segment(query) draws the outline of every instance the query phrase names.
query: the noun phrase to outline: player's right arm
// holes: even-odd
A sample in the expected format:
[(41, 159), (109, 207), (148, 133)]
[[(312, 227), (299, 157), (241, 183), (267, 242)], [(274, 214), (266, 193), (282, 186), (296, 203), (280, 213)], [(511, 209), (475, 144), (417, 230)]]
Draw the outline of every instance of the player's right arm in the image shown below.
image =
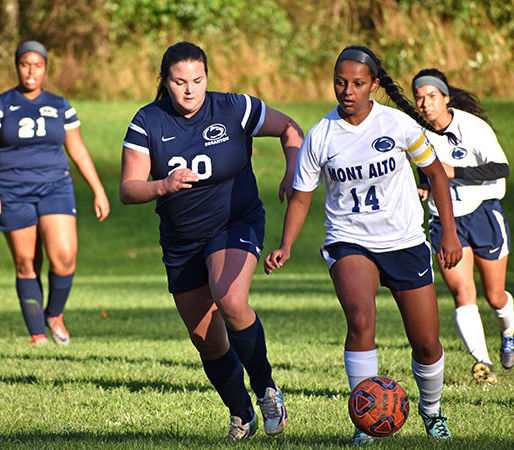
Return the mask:
[(280, 248), (271, 252), (266, 258), (264, 264), (264, 269), (266, 274), (270, 274), (276, 269), (280, 268), (290, 257), (292, 246), (297, 238), (306, 218), (313, 195), (313, 191), (305, 192), (294, 190), (288, 205), (285, 218), (282, 238)]
[(148, 180), (150, 174), (151, 164), (150, 155), (125, 147), (124, 146), (122, 156), (122, 162), (121, 177), (119, 195), (121, 202), (125, 204), (134, 204), (150, 202), (161, 196), (174, 193), (182, 189), (188, 189), (192, 187), (192, 183), (198, 181), (198, 176), (193, 173), (190, 169), (184, 168), (175, 170), (164, 179), (152, 181)]

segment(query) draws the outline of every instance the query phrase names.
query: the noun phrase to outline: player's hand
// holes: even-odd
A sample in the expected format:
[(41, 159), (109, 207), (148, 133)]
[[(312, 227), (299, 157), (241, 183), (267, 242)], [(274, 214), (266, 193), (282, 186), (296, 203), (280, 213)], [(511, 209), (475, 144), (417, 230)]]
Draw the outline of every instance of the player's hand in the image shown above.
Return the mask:
[(428, 199), (429, 193), (429, 185), (425, 183), (423, 183), (418, 185), (417, 190), (419, 197), (421, 201), (425, 201)]
[(293, 186), (292, 188), (294, 177), (295, 171), (294, 168), (291, 170), (287, 170), (280, 184), (279, 189), (279, 199), (282, 204), (284, 200), (284, 195), (285, 193), (288, 203), (293, 193)]
[(187, 168), (174, 170), (168, 177), (163, 180), (165, 192), (169, 194), (177, 192), (183, 189), (189, 189), (192, 187), (192, 183), (197, 182), (199, 179), (197, 175), (191, 170)]
[(103, 189), (102, 189), (95, 193), (94, 204), (94, 208), (96, 216), (99, 220), (101, 222), (106, 219), (110, 212), (110, 206), (109, 201)]
[(290, 258), (290, 251), (281, 248), (274, 251), (267, 255), (264, 262), (264, 269), (265, 273), (269, 275), (276, 269), (282, 267), (285, 262)]
[(447, 236), (444, 232), (441, 239), (439, 250), (437, 256), (437, 257), (441, 265), (446, 269), (450, 269), (456, 266), (461, 259), (463, 254), (462, 250), (462, 246), (456, 234), (448, 235)]
[(445, 171), (448, 178), (448, 179), (452, 179), (455, 178), (455, 170), (454, 166), (452, 166), (444, 162), (441, 162), (442, 165)]

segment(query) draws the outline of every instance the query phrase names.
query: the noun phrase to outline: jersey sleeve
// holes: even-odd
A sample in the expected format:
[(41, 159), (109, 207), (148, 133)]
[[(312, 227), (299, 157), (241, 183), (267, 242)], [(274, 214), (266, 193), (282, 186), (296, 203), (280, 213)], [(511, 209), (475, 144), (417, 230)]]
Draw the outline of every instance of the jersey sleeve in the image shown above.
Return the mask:
[(249, 135), (253, 137), (258, 133), (265, 119), (265, 115), (266, 107), (263, 101), (255, 97), (246, 94), (242, 95), (236, 94), (229, 94), (229, 100), (234, 106), (241, 120), (240, 123), (243, 130)]
[(419, 126), (408, 127), (406, 134), (406, 151), (410, 159), (419, 167), (425, 167), (430, 165), (436, 158), (436, 156), (433, 147), (423, 131)]
[(483, 164), (491, 162), (508, 164), (506, 156), (501, 146), (493, 129), (486, 122), (481, 119), (477, 119), (472, 128), (471, 133), (473, 133), (473, 142), (475, 143), (474, 150), (478, 155), (478, 160)]
[(76, 110), (69, 103), (66, 99), (63, 99), (64, 107), (64, 130), (70, 130), (78, 127), (82, 124), (78, 118)]
[(319, 186), (323, 184), (322, 172), (320, 163), (315, 151), (315, 147), (313, 144), (312, 133), (309, 132), (303, 142), (300, 149), (298, 157), (293, 185), (293, 188), (299, 191), (306, 192), (310, 192), (314, 190)]
[(149, 136), (147, 131), (143, 113), (140, 109), (129, 125), (123, 144), (124, 147), (149, 155), (150, 153)]

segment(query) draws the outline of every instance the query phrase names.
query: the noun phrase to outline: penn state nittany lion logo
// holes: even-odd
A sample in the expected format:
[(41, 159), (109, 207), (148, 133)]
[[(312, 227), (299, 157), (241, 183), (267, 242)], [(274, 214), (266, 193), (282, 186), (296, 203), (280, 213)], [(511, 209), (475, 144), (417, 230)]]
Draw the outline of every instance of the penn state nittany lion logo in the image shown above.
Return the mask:
[(217, 123), (216, 124), (212, 124), (207, 127), (203, 132), (203, 138), (208, 141), (214, 141), (223, 138), (226, 134), (226, 128), (223, 124)]
[(455, 147), (452, 151), (451, 156), (455, 159), (462, 159), (467, 155), (467, 151), (465, 148), (459, 147)]
[(372, 144), (372, 148), (380, 152), (387, 152), (391, 150), (395, 147), (395, 141), (391, 138), (387, 136), (383, 136), (374, 140)]

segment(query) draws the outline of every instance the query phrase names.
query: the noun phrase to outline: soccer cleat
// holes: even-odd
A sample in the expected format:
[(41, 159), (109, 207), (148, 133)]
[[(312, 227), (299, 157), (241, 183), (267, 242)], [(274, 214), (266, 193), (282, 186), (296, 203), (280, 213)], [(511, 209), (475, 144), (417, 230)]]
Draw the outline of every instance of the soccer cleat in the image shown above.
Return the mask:
[(48, 344), (48, 340), (45, 334), (37, 334), (31, 336), (31, 340), (30, 345), (36, 346)]
[(361, 431), (357, 428), (355, 428), (355, 432), (350, 441), (350, 445), (355, 446), (361, 446), (371, 444), (379, 440), (377, 439), (379, 438), (368, 435)]
[(447, 418), (442, 416), (442, 412), (440, 407), (438, 413), (434, 414), (426, 414), (419, 410), (419, 413), (423, 420), (426, 430), (428, 437), (438, 440), (443, 440), (450, 439), (451, 435), (450, 431), (446, 422)]
[(506, 369), (511, 369), (514, 365), (514, 335), (512, 334), (509, 336), (502, 336), (502, 345), (500, 353), (502, 366)]
[(258, 420), (257, 414), (253, 410), (253, 416), (251, 421), (243, 425), (241, 418), (236, 416), (231, 416), (231, 421), (229, 426), (229, 430), (225, 438), (230, 441), (234, 441), (247, 439), (254, 434), (257, 428)]
[(68, 332), (64, 325), (63, 320), (63, 313), (55, 317), (47, 317), (46, 322), (47, 320), (47, 326), (49, 327), (52, 338), (55, 343), (62, 345), (67, 345), (70, 341), (70, 337)]
[(261, 410), (264, 421), (264, 428), (267, 435), (276, 435), (282, 432), (285, 428), (288, 422), (288, 416), (286, 408), (284, 404), (281, 392), (279, 389), (276, 390), (270, 387), (267, 387), (263, 398), (257, 399), (257, 403)]
[(479, 361), (473, 365), (472, 370), (472, 375), (475, 380), (480, 383), (497, 384), (496, 376), (492, 364)]

